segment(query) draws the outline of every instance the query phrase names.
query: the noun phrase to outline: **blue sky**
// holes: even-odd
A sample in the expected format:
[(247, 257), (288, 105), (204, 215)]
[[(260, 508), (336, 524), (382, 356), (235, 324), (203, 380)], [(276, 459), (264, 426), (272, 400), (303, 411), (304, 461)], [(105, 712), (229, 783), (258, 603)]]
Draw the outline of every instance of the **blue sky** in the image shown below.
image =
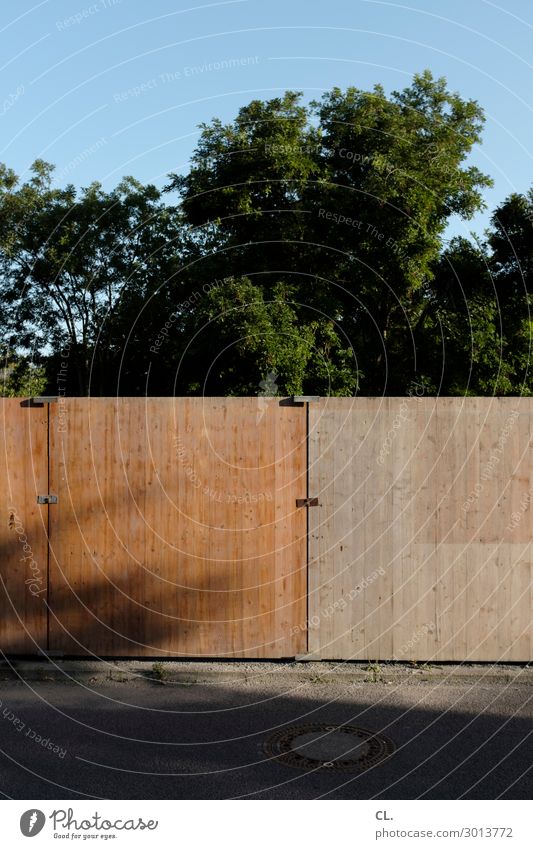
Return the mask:
[[(472, 153), (472, 162), (493, 176), (496, 186), (485, 194), (490, 210), (512, 191), (525, 191), (533, 182), (533, 51), (533, 5), (527, 0), (413, 0), (405, 3), (374, 0), (233, 0), (209, 3), (192, 0), (46, 0), (39, 2), (20, 1), (1, 5), (0, 20), (2, 98), (0, 104), (0, 160), (23, 175), (38, 156), (57, 164), (57, 183), (83, 185), (99, 179), (109, 190), (125, 173), (163, 186), (170, 171), (185, 171), (198, 137), (197, 125), (216, 116), (229, 121), (241, 106), (253, 98), (269, 98), (287, 89), (300, 89), (309, 100), (336, 85), (369, 88), (379, 81), (388, 91), (408, 85), (413, 74), (429, 67), (436, 76), (445, 75), (451, 88), (482, 103), (487, 115), (483, 144)], [(488, 212), (467, 223), (454, 222), (450, 232), (482, 231), (488, 221)]]

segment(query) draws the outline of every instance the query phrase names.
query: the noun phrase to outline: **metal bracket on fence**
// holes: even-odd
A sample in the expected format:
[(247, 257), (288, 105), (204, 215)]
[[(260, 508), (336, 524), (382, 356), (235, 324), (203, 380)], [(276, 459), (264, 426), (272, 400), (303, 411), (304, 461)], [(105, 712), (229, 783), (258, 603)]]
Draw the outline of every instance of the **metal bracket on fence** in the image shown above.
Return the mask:
[(311, 497), (313, 498), (308, 498), (296, 499), (296, 505), (298, 508), (303, 507), (316, 507), (320, 506), (318, 497)]
[(58, 504), (58, 495), (46, 494), (48, 495), (37, 495), (37, 504)]
[(53, 403), (57, 402), (58, 398), (57, 396), (35, 396), (24, 400), (20, 402), (20, 407), (43, 407), (47, 403)]
[(294, 395), (286, 398), (281, 399), (279, 403), (280, 406), (302, 406), (306, 403), (312, 402), (316, 402), (320, 400), (321, 396)]

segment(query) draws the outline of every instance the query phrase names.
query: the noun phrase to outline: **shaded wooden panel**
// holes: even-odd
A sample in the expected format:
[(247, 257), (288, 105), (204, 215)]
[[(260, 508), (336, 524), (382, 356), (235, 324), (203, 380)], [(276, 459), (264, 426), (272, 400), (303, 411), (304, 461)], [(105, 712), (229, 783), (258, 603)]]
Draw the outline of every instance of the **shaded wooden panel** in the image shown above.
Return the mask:
[(533, 494), (531, 421), (533, 400), (528, 398), (409, 398), (324, 399), (310, 406), (310, 495), (318, 495), (321, 507), (312, 513), (310, 573), (310, 651), (323, 658), (422, 660), (530, 660), (533, 654), (532, 615), (532, 561), (533, 526), (530, 519)]
[(35, 653), (40, 649), (47, 650), (47, 613), (46, 602), (48, 589), (47, 536), (47, 519), (49, 506), (37, 504), (37, 494), (48, 494), (48, 404), (37, 407), (21, 406), (21, 399), (0, 399), (0, 487), (3, 502), (0, 544), (0, 646), (3, 652), (16, 654)]
[(305, 495), (306, 469), (305, 413), (301, 408), (279, 406), (278, 400), (248, 399), (97, 398), (65, 400), (63, 415), (55, 417), (51, 429), (54, 483), (60, 495), (59, 509), (51, 515), (51, 647), (75, 654), (289, 657), (306, 650), (306, 511), (296, 509), (296, 498)]

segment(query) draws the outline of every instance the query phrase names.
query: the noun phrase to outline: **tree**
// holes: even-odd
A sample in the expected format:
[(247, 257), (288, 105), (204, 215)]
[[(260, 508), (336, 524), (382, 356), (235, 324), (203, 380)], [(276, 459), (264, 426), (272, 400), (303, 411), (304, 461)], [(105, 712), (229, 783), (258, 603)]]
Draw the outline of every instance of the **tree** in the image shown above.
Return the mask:
[(531, 366), (531, 347), (533, 324), (532, 316), (533, 298), (533, 187), (524, 195), (512, 194), (494, 211), (487, 237), (491, 255), (491, 264), (498, 300), (499, 316), (505, 341), (504, 352), (513, 376), (513, 394), (533, 394), (533, 376)]
[[(146, 325), (158, 312), (164, 315), (169, 304), (163, 304), (165, 284), (173, 277), (179, 260), (180, 217), (176, 210), (161, 203), (159, 191), (154, 186), (143, 186), (132, 178), (125, 178), (112, 192), (105, 192), (97, 182), (77, 193), (73, 185), (59, 190), (52, 186), (53, 165), (38, 160), (33, 166), (31, 180), (21, 185), (13, 172), (3, 167), (0, 173), (0, 255), (2, 274), (0, 295), (3, 307), (4, 341), (19, 354), (35, 351), (48, 357), (49, 384), (63, 381), (62, 390), (77, 394), (112, 394), (121, 385), (142, 393), (145, 379), (139, 372), (147, 362), (145, 328), (136, 319), (143, 310)], [(164, 293), (159, 300), (152, 298), (160, 289)]]
[(526, 195), (511, 195), (494, 212), (484, 240), (475, 244), (465, 239), (455, 239), (436, 262), (431, 282), (424, 290), (423, 305), (414, 333), (415, 345), (424, 382), (436, 393), (445, 394), (500, 395), (533, 394), (533, 381), (530, 367), (532, 326), (531, 315), (533, 284), (533, 190)]
[(414, 330), (414, 342), (417, 354), (421, 381), (432, 394), (457, 395), (480, 395), (507, 394), (512, 388), (512, 374), (504, 355), (504, 340), (498, 316), (498, 302), (486, 246), (475, 245), (465, 239), (456, 238), (443, 253), (436, 265), (431, 283), (424, 291), (424, 306)]
[[(329, 341), (322, 349), (322, 356), (307, 361), (305, 383), (312, 388), (323, 384), (318, 363), (326, 358), (330, 373), (343, 376), (333, 392), (403, 393), (417, 372), (411, 329), (424, 305), (419, 293), (431, 278), (442, 246), (442, 234), (452, 214), (467, 218), (482, 206), (481, 190), (492, 182), (476, 168), (463, 165), (473, 145), (480, 141), (484, 115), (479, 105), (447, 91), (445, 80), (434, 80), (429, 72), (416, 76), (411, 86), (388, 97), (379, 85), (371, 92), (334, 89), (317, 102), (305, 107), (296, 91), (264, 103), (257, 100), (240, 110), (235, 121), (227, 126), (216, 120), (204, 127), (190, 170), (185, 176), (171, 175), (169, 189), (179, 190), (187, 222), (199, 232), (209, 231), (218, 247), (197, 267), (210, 278), (247, 277), (263, 290), (265, 301), (271, 301), (277, 286), (288, 292), (299, 328)], [(345, 380), (347, 367), (352, 379)]]
[[(191, 325), (188, 334), (189, 341), (180, 368), (187, 375), (195, 374), (195, 380), (186, 384), (186, 393), (201, 392), (208, 395), (258, 395), (265, 379), (276, 385), (276, 394), (302, 394), (307, 391), (309, 370), (315, 375), (313, 390), (326, 394), (352, 394), (356, 386), (352, 369), (339, 354), (335, 367), (327, 355), (329, 346), (338, 345), (338, 339), (333, 328), (318, 319), (303, 326), (298, 321), (297, 308), (283, 282), (273, 286), (268, 301), (262, 287), (245, 278), (224, 279), (211, 288), (191, 316)], [(197, 382), (199, 373), (205, 375), (202, 382)]]
[(47, 381), (45, 367), (25, 358), (16, 358), (8, 355), (3, 358), (3, 364), (1, 370), (0, 397), (35, 397), (44, 393)]
[(47, 391), (77, 394), (262, 394), (266, 386), (280, 394), (404, 394), (416, 386), (437, 394), (531, 394), (530, 346), (533, 287), (533, 192), (511, 195), (494, 212), (485, 240), (456, 239), (444, 249), (443, 236), (452, 215), (466, 220), (483, 205), (482, 192), (492, 181), (466, 161), (473, 146), (480, 142), (484, 118), (481, 106), (448, 90), (445, 81), (424, 72), (405, 89), (387, 96), (379, 85), (371, 91), (333, 89), (316, 102), (304, 104), (298, 92), (247, 104), (227, 126), (217, 119), (205, 124), (188, 174), (171, 174), (168, 191), (178, 190), (180, 205), (165, 204), (159, 190), (128, 177), (107, 193), (98, 182), (80, 190), (53, 187), (53, 165), (38, 160), (24, 184), (10, 169), (0, 165), (0, 311), (5, 349), (4, 392), (39, 394), (46, 368)]

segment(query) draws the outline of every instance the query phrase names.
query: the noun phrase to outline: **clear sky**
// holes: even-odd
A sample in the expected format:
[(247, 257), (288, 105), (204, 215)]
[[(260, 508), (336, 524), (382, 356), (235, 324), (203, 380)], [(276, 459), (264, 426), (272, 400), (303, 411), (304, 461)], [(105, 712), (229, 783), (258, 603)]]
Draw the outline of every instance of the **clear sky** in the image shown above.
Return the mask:
[[(308, 100), (335, 86), (370, 88), (379, 81), (388, 91), (406, 86), (414, 73), (429, 67), (436, 76), (445, 75), (451, 88), (482, 103), (487, 116), (483, 145), (472, 153), (472, 161), (493, 176), (496, 186), (485, 195), (490, 210), (512, 191), (526, 191), (533, 182), (533, 3), (529, 0), (411, 0), (404, 3), (393, 0), (231, 0), (207, 3), (200, 0), (17, 0), (16, 4), (4, 1), (0, 7), (2, 98), (0, 104), (0, 160), (22, 175), (38, 156), (57, 164), (57, 184), (85, 185), (97, 179), (109, 190), (125, 173), (163, 186), (170, 171), (184, 171), (199, 135), (197, 125), (216, 116), (229, 121), (240, 107), (253, 98), (269, 98), (290, 88), (303, 91)], [(482, 231), (488, 221), (488, 212), (465, 225), (454, 223), (452, 232)]]

